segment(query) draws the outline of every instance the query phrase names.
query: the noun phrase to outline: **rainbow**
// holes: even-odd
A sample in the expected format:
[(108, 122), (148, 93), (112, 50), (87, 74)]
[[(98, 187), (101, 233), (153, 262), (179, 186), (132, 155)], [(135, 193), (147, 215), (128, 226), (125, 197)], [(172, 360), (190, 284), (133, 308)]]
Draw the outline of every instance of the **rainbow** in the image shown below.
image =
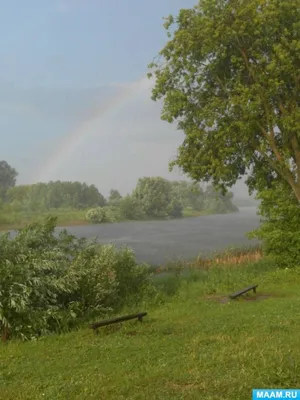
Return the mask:
[(108, 116), (112, 117), (125, 105), (129, 102), (131, 98), (135, 98), (144, 89), (149, 87), (149, 80), (143, 77), (143, 78), (135, 82), (127, 84), (121, 84), (111, 85), (121, 88), (120, 93), (107, 101), (103, 106), (96, 107), (90, 114), (89, 117), (73, 130), (64, 136), (57, 146), (55, 151), (50, 155), (40, 169), (37, 176), (35, 177), (34, 182), (48, 181), (47, 177), (49, 176), (61, 166), (65, 159), (71, 158), (74, 151), (88, 139), (91, 131), (95, 128), (95, 124), (101, 119)]

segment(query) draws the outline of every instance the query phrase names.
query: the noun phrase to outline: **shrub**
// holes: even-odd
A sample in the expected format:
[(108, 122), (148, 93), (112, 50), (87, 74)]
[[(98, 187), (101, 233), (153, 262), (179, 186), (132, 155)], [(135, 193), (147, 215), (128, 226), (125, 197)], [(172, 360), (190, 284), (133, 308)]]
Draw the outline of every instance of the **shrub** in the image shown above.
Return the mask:
[(88, 210), (86, 214), (86, 220), (92, 223), (116, 222), (121, 221), (121, 213), (120, 209), (114, 206), (107, 206), (103, 207), (99, 207), (92, 209)]
[(59, 235), (55, 234), (56, 218), (48, 218), (43, 224), (33, 224), (26, 228), (20, 230), (14, 238), (7, 234), (0, 236), (0, 331), (5, 341), (10, 335), (27, 339), (51, 332), (58, 332), (75, 326), (96, 313), (99, 316), (118, 309), (128, 303), (139, 301), (151, 287), (150, 276), (146, 265), (137, 265), (133, 251), (127, 248), (118, 249), (112, 245), (101, 245), (96, 242), (88, 242), (83, 239), (79, 239), (63, 231)]
[(265, 255), (274, 260), (279, 265), (285, 267), (300, 265), (300, 205), (286, 183), (274, 181), (270, 188), (261, 192), (258, 197), (261, 201), (259, 208), (259, 212), (262, 217), (261, 226), (249, 234), (249, 238), (256, 238), (263, 241), (263, 248)]
[(94, 208), (87, 211), (86, 216), (86, 220), (92, 223), (100, 223), (105, 222), (105, 211), (103, 207), (96, 207), (98, 208)]
[(175, 199), (173, 199), (167, 209), (167, 211), (168, 215), (174, 218), (178, 218), (182, 217), (183, 207), (179, 200)]
[(132, 197), (128, 195), (121, 199), (119, 203), (120, 211), (122, 218), (126, 220), (141, 220), (145, 218), (145, 215), (137, 201), (137, 200)]
[(104, 222), (117, 222), (121, 221), (121, 213), (119, 208), (115, 206), (106, 206), (108, 207), (104, 207)]

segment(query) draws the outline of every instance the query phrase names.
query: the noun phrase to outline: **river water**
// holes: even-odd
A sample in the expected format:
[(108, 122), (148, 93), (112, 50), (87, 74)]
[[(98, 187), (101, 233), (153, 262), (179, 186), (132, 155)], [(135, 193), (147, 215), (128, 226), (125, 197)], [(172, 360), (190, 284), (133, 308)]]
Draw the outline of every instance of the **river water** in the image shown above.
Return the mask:
[(251, 245), (258, 243), (254, 240), (249, 240), (245, 234), (259, 226), (259, 218), (256, 213), (257, 209), (253, 207), (243, 207), (238, 213), (223, 215), (214, 215), (166, 221), (144, 221), (70, 227), (66, 228), (69, 232), (79, 237), (93, 238), (97, 237), (99, 242), (104, 243), (113, 243), (118, 246), (127, 245), (133, 248), (138, 261), (153, 264), (158, 264), (182, 258), (187, 260), (195, 258), (200, 254), (208, 254), (216, 250), (221, 250), (232, 246), (236, 247), (238, 246)]

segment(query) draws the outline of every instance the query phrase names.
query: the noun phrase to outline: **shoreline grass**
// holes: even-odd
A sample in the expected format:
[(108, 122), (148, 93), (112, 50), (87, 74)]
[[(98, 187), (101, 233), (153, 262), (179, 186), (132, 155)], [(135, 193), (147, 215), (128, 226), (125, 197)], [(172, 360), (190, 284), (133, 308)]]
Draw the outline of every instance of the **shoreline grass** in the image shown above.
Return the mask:
[(191, 261), (182, 260), (172, 261), (166, 264), (158, 265), (150, 265), (150, 271), (156, 275), (168, 273), (179, 273), (185, 270), (205, 270), (217, 265), (222, 266), (232, 265), (231, 266), (241, 265), (253, 262), (257, 262), (263, 259), (263, 249), (261, 244), (255, 244), (255, 245), (239, 247), (230, 247), (224, 250), (216, 251), (205, 256), (200, 255), (195, 259)]
[[(57, 226), (60, 227), (85, 226), (95, 225), (87, 221), (85, 216), (87, 210), (61, 210), (51, 210), (48, 212), (43, 212), (13, 213), (0, 217), (0, 232), (5, 232), (11, 230), (15, 230), (23, 228), (32, 223), (37, 222), (42, 222), (47, 216), (57, 217)], [(184, 209), (182, 217), (178, 219), (190, 218), (211, 215), (213, 213), (206, 211), (196, 211), (188, 209)], [(171, 218), (148, 218), (141, 220), (123, 220), (118, 222), (134, 222), (157, 221), (169, 220)], [(102, 224), (110, 224), (114, 222), (106, 222)]]

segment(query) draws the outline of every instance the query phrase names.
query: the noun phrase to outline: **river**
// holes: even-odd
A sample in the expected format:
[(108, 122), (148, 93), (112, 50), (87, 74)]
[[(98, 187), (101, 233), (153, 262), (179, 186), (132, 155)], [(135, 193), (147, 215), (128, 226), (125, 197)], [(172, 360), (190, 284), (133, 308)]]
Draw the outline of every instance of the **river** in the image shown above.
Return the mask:
[(246, 233), (259, 226), (259, 218), (256, 214), (257, 211), (255, 207), (242, 207), (238, 213), (223, 215), (214, 215), (166, 221), (143, 221), (71, 227), (65, 228), (71, 233), (79, 237), (93, 238), (97, 237), (99, 242), (104, 243), (113, 243), (118, 246), (127, 245), (133, 248), (138, 261), (153, 264), (159, 264), (178, 259), (191, 259), (196, 257), (200, 254), (207, 254), (217, 250), (221, 250), (233, 246), (237, 246), (252, 245), (258, 243), (254, 240), (250, 240), (246, 237)]

